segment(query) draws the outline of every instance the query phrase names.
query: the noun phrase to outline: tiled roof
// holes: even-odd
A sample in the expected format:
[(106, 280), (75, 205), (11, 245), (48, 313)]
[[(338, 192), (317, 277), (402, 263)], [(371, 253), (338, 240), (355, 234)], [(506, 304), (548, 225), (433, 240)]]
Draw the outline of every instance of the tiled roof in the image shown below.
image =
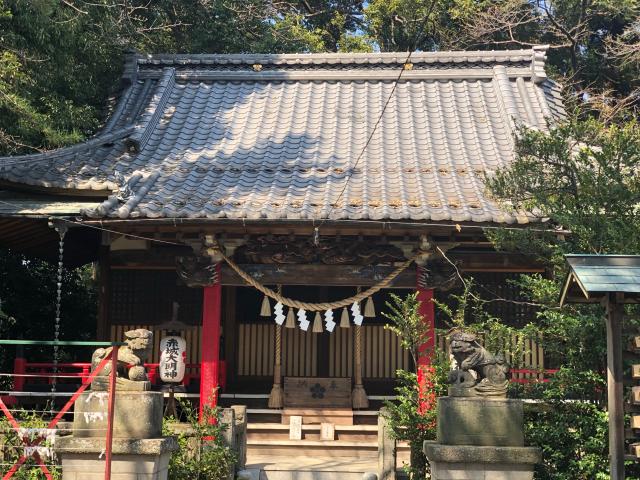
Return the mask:
[(582, 301), (599, 301), (603, 295), (610, 293), (624, 293), (632, 297), (640, 297), (640, 255), (588, 255), (575, 254), (564, 256), (570, 268), (561, 297), (561, 304), (570, 303), (577, 300)]
[(547, 122), (564, 115), (558, 89), (544, 74), (544, 49), (509, 51), (414, 53), (394, 92), (394, 86), (407, 54), (237, 55), (161, 55), (132, 57), (125, 70), (126, 88), (106, 128), (86, 143), (38, 155), (0, 158), (0, 178), (12, 182), (67, 189), (113, 190), (114, 194), (97, 209), (83, 211), (88, 217), (141, 218), (181, 218), (352, 219), (524, 223), (534, 218), (526, 214), (501, 211), (484, 193), (483, 176), (512, 161), (514, 154), (513, 135), (518, 124), (547, 130)]

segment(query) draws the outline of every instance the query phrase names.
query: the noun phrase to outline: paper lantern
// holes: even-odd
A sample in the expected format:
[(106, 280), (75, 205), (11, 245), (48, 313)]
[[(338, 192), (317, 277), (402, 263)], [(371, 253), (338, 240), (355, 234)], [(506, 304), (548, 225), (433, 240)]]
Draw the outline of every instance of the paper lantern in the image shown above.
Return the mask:
[(184, 379), (186, 367), (186, 340), (180, 336), (170, 335), (161, 339), (160, 344), (160, 355), (159, 372), (161, 380), (166, 383), (180, 383)]

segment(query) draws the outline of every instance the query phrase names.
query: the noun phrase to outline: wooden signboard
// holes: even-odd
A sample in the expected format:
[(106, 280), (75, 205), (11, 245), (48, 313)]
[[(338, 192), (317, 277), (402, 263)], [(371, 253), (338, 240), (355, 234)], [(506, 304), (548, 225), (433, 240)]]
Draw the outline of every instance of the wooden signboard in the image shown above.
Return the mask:
[(302, 440), (302, 416), (291, 416), (289, 424), (290, 426), (290, 431), (289, 440)]
[(351, 393), (351, 378), (329, 378), (307, 377), (284, 377), (284, 407), (289, 408), (293, 407), (311, 409), (334, 408), (351, 408), (352, 404)]

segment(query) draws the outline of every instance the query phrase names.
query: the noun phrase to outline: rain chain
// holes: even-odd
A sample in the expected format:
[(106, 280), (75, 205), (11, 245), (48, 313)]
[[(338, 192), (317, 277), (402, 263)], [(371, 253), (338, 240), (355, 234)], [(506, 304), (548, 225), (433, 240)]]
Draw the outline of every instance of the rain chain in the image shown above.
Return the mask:
[(55, 410), (55, 396), (57, 388), (57, 378), (59, 358), (59, 347), (57, 343), (59, 341), (61, 317), (62, 285), (63, 271), (64, 241), (65, 236), (68, 230), (68, 226), (61, 224), (56, 224), (54, 227), (59, 236), (59, 250), (56, 289), (56, 308), (55, 317), (54, 344), (53, 348), (54, 352), (53, 359), (53, 374), (51, 388), (52, 397), (51, 402), (51, 413), (53, 414)]

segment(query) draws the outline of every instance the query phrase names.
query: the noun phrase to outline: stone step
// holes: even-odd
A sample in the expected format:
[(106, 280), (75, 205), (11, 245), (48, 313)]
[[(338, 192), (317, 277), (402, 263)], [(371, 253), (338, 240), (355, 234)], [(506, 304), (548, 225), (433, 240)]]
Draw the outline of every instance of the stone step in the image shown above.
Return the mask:
[[(247, 424), (248, 430), (273, 429), (271, 430), (289, 430), (289, 425), (278, 423), (257, 423), (251, 422)], [(369, 431), (377, 433), (378, 428), (377, 425), (335, 425), (336, 431)], [(302, 430), (320, 430), (320, 424), (302, 424)]]
[(253, 471), (253, 479), (258, 480), (362, 480), (365, 473), (375, 474), (377, 470), (377, 461), (373, 459), (341, 458), (337, 457), (308, 457), (303, 455), (295, 456), (261, 456), (257, 455), (248, 457), (247, 470)]
[(378, 453), (378, 445), (377, 441), (354, 441), (336, 440), (332, 441), (312, 440), (264, 439), (253, 439), (249, 438), (247, 441), (247, 453), (248, 457), (260, 456), (289, 456), (297, 458), (301, 458), (308, 457), (312, 458), (319, 457), (326, 458), (347, 457), (365, 459), (363, 458), (377, 459)]
[[(283, 410), (279, 409), (261, 408), (247, 408), (247, 415), (249, 423), (281, 423), (283, 418)], [(377, 419), (379, 412), (376, 410), (353, 410), (353, 421), (354, 425), (377, 425)]]
[[(334, 425), (335, 431), (335, 435), (334, 440), (357, 441), (377, 441), (378, 429), (377, 425)], [(247, 433), (248, 439), (281, 440), (289, 439), (290, 426), (274, 423), (249, 423), (247, 426)], [(317, 424), (304, 424), (301, 426), (302, 434), (302, 438), (306, 440), (321, 440), (321, 425)]]

